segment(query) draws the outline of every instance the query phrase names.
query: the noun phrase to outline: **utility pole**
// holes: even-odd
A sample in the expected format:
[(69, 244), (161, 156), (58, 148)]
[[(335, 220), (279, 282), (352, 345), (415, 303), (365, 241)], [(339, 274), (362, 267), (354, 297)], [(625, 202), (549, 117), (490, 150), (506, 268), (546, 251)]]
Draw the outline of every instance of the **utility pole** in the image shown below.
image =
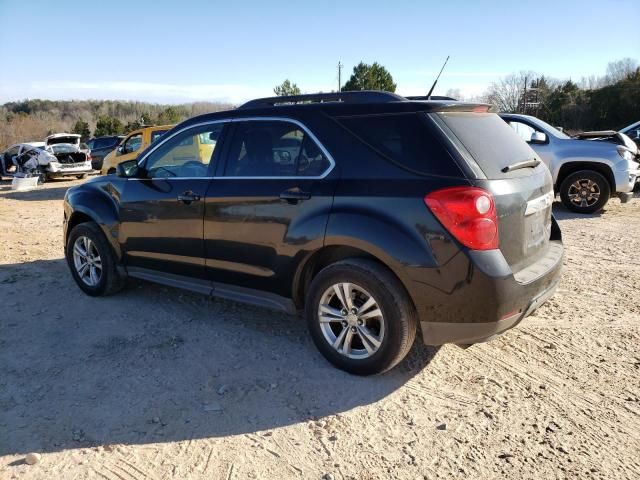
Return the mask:
[(524, 83), (524, 91), (523, 98), (522, 113), (525, 114), (526, 114), (526, 104), (527, 98), (526, 100), (527, 92), (527, 76), (525, 76)]
[(343, 65), (339, 60), (338, 67), (338, 92), (341, 92), (341, 72)]

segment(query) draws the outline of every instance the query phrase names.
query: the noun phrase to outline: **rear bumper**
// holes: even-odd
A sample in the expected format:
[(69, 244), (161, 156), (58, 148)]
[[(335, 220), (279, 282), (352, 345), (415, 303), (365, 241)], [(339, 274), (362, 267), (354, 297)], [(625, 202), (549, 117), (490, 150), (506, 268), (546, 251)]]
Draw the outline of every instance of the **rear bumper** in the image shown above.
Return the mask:
[(523, 311), (494, 322), (472, 323), (421, 322), (421, 327), (424, 343), (428, 345), (440, 345), (448, 343), (465, 344), (473, 344), (488, 341), (503, 333), (519, 324), (522, 320), (531, 314), (540, 306), (553, 296), (559, 282), (557, 281), (549, 287), (530, 302)]
[(485, 341), (514, 327), (552, 296), (560, 279), (564, 250), (558, 229), (557, 238), (551, 241), (547, 253), (532, 265), (514, 275), (502, 254), (499, 250), (461, 252), (431, 275), (437, 274), (439, 279), (426, 278), (427, 272), (421, 272), (422, 280), (411, 282), (410, 293), (416, 306), (420, 320), (424, 343), (428, 345), (441, 345), (446, 343), (467, 344)]

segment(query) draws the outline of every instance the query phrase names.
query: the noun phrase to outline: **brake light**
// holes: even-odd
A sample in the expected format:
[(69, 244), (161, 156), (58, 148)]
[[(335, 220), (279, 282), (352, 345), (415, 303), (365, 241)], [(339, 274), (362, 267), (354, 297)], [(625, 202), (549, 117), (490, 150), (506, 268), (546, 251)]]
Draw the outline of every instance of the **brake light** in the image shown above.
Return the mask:
[(490, 193), (480, 188), (474, 187), (451, 187), (435, 191), (425, 196), (424, 202), (447, 230), (461, 243), (469, 248), (477, 250), (484, 250), (497, 249), (499, 244), (498, 239), (498, 226), (494, 200)]

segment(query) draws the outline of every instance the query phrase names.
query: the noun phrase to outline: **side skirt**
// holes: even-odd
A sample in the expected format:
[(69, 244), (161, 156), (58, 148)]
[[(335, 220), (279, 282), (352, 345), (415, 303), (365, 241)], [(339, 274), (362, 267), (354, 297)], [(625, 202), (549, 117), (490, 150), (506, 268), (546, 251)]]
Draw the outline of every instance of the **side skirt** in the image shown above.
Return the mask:
[(292, 300), (275, 294), (233, 285), (220, 283), (147, 269), (135, 267), (128, 267), (126, 272), (129, 276), (151, 282), (191, 291), (209, 296), (221, 298), (276, 310), (291, 314), (299, 313)]

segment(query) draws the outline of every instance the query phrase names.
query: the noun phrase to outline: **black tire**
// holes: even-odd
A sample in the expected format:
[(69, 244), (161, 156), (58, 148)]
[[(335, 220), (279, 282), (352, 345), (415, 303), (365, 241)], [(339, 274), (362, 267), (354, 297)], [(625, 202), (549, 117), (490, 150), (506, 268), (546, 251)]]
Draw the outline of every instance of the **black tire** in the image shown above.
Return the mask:
[(110, 174), (114, 174), (116, 173), (116, 169), (114, 168), (110, 168), (107, 172), (108, 176)]
[(88, 174), (83, 174), (81, 175), (77, 175), (76, 178), (79, 179), (84, 179), (88, 178)]
[[(91, 296), (105, 296), (113, 294), (122, 289), (125, 283), (126, 278), (117, 270), (116, 258), (112, 248), (108, 242), (99, 226), (93, 222), (86, 222), (78, 225), (73, 228), (68, 237), (66, 248), (66, 258), (68, 266), (75, 281), (83, 292)], [(82, 280), (74, 264), (73, 250), (76, 240), (80, 237), (86, 237), (92, 241), (96, 248), (102, 264), (102, 271), (99, 280), (95, 286), (89, 285)]]
[[(339, 368), (353, 374), (362, 375), (378, 374), (389, 370), (402, 361), (413, 345), (417, 329), (417, 317), (414, 306), (404, 288), (394, 275), (382, 265), (368, 259), (347, 259), (328, 266), (318, 273), (310, 285), (305, 307), (305, 316), (312, 339), (317, 347), (327, 360)], [(336, 350), (324, 336), (318, 316), (318, 309), (324, 293), (335, 284), (344, 282), (355, 284), (370, 293), (376, 301), (384, 317), (385, 331), (380, 347), (367, 358), (354, 359), (346, 356)]]
[[(560, 187), (560, 194), (563, 205), (573, 212), (587, 214), (596, 212), (602, 209), (607, 203), (610, 197), (611, 191), (608, 180), (601, 174), (592, 170), (581, 170), (573, 173), (567, 176), (563, 181)], [(594, 182), (599, 193), (599, 197), (596, 202), (591, 205), (581, 206), (575, 203), (569, 198), (570, 190), (573, 184), (580, 181), (589, 181)]]

